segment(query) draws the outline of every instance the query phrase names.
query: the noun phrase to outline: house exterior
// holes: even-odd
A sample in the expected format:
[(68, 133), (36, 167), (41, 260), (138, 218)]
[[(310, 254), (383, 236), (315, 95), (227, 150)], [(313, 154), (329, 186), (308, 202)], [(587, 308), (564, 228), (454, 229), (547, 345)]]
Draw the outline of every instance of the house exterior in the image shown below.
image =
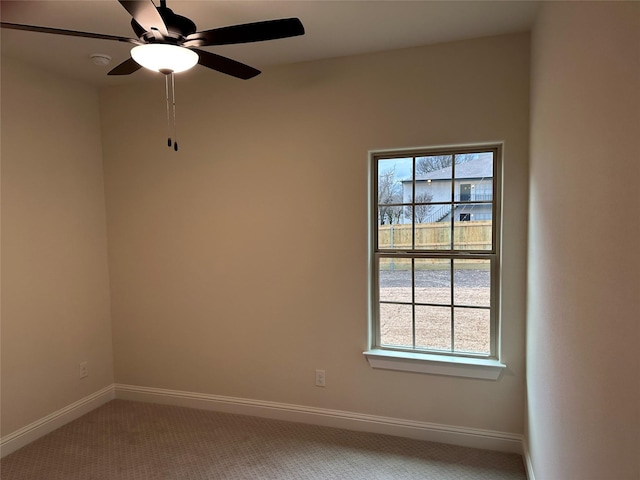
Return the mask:
[[(452, 214), (455, 221), (480, 221), (492, 219), (493, 172), (493, 163), (492, 152), (481, 153), (471, 160), (456, 164), (453, 182), (453, 208), (452, 204), (452, 174), (453, 168), (451, 166), (416, 176), (415, 185), (416, 202), (425, 203), (416, 207), (416, 223), (450, 222)], [(402, 193), (403, 203), (412, 203), (412, 180), (402, 180)], [(411, 223), (412, 219), (411, 208), (405, 207), (405, 214), (402, 223)]]

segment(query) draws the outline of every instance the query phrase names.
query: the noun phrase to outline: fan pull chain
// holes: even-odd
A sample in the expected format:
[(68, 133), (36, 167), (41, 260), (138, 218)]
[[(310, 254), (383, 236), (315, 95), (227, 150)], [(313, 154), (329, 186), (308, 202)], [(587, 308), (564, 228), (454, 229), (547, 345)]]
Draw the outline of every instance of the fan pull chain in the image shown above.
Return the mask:
[(178, 152), (177, 132), (176, 115), (176, 111), (175, 88), (175, 79), (174, 74), (175, 73), (171, 72), (172, 97), (173, 107), (173, 122), (174, 144), (174, 150)]
[(165, 75), (165, 85), (167, 120), (167, 134), (168, 138), (167, 143), (168, 147), (172, 146), (171, 132), (170, 117), (169, 94), (169, 80), (168, 75)]

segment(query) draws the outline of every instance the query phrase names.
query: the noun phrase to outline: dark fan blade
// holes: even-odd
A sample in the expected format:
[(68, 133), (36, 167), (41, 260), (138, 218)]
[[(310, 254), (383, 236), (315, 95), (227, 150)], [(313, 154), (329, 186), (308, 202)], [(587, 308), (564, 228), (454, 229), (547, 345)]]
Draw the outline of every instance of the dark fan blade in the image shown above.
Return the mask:
[(165, 23), (154, 4), (151, 0), (118, 0), (120, 4), (124, 7), (135, 20), (139, 24), (147, 31), (154, 29), (158, 31), (164, 36), (168, 36), (168, 32)]
[(184, 46), (190, 47), (216, 45), (221, 45), (254, 42), (297, 36), (305, 33), (304, 28), (301, 22), (297, 17), (244, 24), (219, 28), (192, 34), (187, 37)]
[(259, 70), (231, 59), (208, 52), (203, 50), (193, 49), (199, 56), (199, 64), (204, 66), (240, 79), (249, 79), (261, 73)]
[(86, 32), (68, 30), (46, 27), (8, 23), (4, 22), (0, 22), (0, 27), (10, 29), (29, 31), (44, 33), (91, 38), (98, 39), (111, 40), (136, 44), (141, 44), (140, 40), (123, 37), (108, 35)]
[(128, 75), (135, 72), (141, 68), (141, 65), (134, 61), (133, 58), (129, 58), (108, 72), (108, 75)]

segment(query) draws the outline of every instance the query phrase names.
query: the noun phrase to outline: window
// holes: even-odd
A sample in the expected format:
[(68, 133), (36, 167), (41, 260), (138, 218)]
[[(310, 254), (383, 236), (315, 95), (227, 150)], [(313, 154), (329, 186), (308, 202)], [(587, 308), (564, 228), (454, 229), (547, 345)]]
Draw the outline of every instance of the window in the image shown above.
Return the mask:
[[(371, 154), (372, 167), (371, 273), (371, 349), (365, 353), (373, 367), (375, 359), (410, 360), (412, 366), (408, 370), (423, 371), (414, 364), (421, 361), (439, 362), (448, 365), (475, 365), (504, 368), (499, 362), (497, 349), (498, 329), (501, 146), (489, 146), (391, 152), (375, 152)], [(495, 371), (490, 372), (486, 378), (495, 377)], [(387, 362), (382, 368), (391, 368)]]

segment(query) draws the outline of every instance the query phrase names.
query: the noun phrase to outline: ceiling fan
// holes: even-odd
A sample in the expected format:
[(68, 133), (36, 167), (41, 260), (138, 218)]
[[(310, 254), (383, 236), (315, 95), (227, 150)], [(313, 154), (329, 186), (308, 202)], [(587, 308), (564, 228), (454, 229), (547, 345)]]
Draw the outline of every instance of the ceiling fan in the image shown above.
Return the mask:
[(127, 75), (135, 72), (142, 67), (167, 74), (186, 70), (198, 64), (231, 76), (243, 79), (248, 79), (260, 74), (259, 70), (231, 59), (196, 48), (207, 46), (215, 46), (271, 40), (296, 36), (305, 34), (304, 27), (298, 18), (278, 19), (230, 26), (197, 32), (195, 23), (188, 18), (176, 14), (166, 6), (166, 0), (160, 0), (160, 7), (156, 7), (152, 0), (118, 0), (132, 17), (131, 24), (137, 39), (110, 35), (4, 22), (0, 22), (2, 28), (125, 42), (136, 45), (132, 50), (132, 56), (111, 70), (107, 75)]
[[(4, 22), (0, 22), (2, 28), (124, 42), (135, 45), (131, 51), (131, 57), (109, 71), (107, 75), (129, 75), (143, 67), (165, 74), (168, 138), (167, 145), (177, 151), (175, 101), (175, 87), (174, 74), (190, 69), (197, 64), (240, 79), (249, 79), (261, 73), (260, 70), (223, 56), (202, 50), (196, 47), (214, 46), (264, 41), (303, 35), (305, 31), (299, 18), (287, 18), (235, 25), (198, 32), (195, 23), (187, 17), (175, 14), (172, 10), (166, 7), (166, 0), (160, 0), (160, 7), (156, 7), (152, 0), (117, 0), (132, 17), (131, 24), (137, 39), (110, 35)], [(170, 110), (173, 114), (173, 128), (174, 140), (171, 139), (172, 124)]]

